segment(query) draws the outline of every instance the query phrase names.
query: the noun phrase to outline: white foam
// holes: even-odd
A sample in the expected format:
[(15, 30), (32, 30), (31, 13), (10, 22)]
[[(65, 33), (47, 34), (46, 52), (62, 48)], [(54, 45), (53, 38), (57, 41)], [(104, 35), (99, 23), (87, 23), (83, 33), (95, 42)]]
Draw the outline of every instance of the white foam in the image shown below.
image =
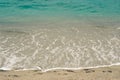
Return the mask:
[(1, 67), (0, 70), (12, 70), (9, 68), (5, 67)]
[[(120, 65), (120, 63), (114, 63), (116, 64), (107, 65), (103, 65), (91, 67), (82, 67), (74, 68), (60, 67), (53, 68), (47, 69), (42, 70), (42, 68), (38, 66), (37, 66), (33, 68), (25, 69), (27, 68), (15, 70), (13, 71), (20, 71), (33, 70), (39, 70), (43, 72), (46, 72), (56, 70), (78, 70), (85, 69), (98, 68), (107, 67), (116, 66)], [(12, 69), (4, 67), (0, 68), (0, 70), (12, 70)]]
[(73, 68), (64, 68), (60, 67), (52, 68), (44, 70), (41, 71), (44, 72), (55, 70), (63, 70), (61, 69), (66, 70), (75, 70), (86, 69), (90, 68), (88, 69), (92, 68), (96, 68), (105, 67), (109, 67), (113, 66), (120, 65), (120, 63), (117, 63), (109, 65), (104, 65), (92, 67), (85, 67)]
[[(18, 35), (18, 37), (14, 36), (11, 36), (11, 39), (8, 40), (8, 43), (1, 43), (0, 47), (1, 51), (0, 53), (5, 59), (5, 61), (1, 60), (1, 62), (3, 62), (2, 68), (0, 69), (6, 69), (11, 70), (15, 68), (18, 68), (22, 66), (23, 69), (20, 70), (41, 70), (41, 68), (39, 67), (37, 67), (38, 65), (44, 66), (44, 68), (42, 68), (44, 72), (47, 71), (57, 69), (76, 69), (93, 68), (100, 67), (102, 66), (88, 67), (80, 67), (79, 66), (81, 65), (86, 66), (91, 66), (103, 64), (109, 64), (120, 61), (119, 54), (120, 47), (119, 46), (120, 42), (119, 38), (111, 36), (111, 34), (105, 33), (107, 35), (101, 35), (101, 32), (99, 31), (98, 30), (98, 34), (88, 33), (86, 32), (87, 35), (81, 34), (81, 32), (82, 30), (78, 32), (79, 35), (74, 35), (74, 37), (69, 29), (68, 28), (68, 33), (65, 29), (66, 32), (59, 30), (61, 33), (58, 34), (58, 33), (56, 30), (54, 33), (56, 32), (55, 36), (54, 34), (53, 36), (53, 30), (45, 32), (44, 29), (42, 32), (42, 30), (37, 33), (32, 32), (31, 35), (24, 36)], [(56, 68), (45, 69), (48, 67), (52, 67), (51, 66)], [(64, 67), (56, 67), (56, 65), (62, 66), (66, 66)], [(68, 67), (78, 67), (78, 68), (66, 68)], [(13, 46), (7, 46), (9, 44)], [(36, 64), (31, 64), (34, 62)], [(16, 44), (16, 40), (18, 41)], [(26, 58), (24, 57), (22, 56), (26, 56)], [(106, 65), (104, 66), (108, 66), (110, 65)], [(102, 32), (102, 34), (104, 33), (105, 32)], [(21, 37), (18, 39), (16, 38)], [(35, 65), (36, 67), (33, 67)], [(8, 35), (6, 38), (7, 39)], [(111, 52), (114, 51), (116, 52)], [(114, 60), (113, 58), (114, 56)], [(62, 61), (63, 59), (63, 63)], [(94, 62), (95, 60), (95, 64)], [(20, 65), (19, 63), (20, 61)]]

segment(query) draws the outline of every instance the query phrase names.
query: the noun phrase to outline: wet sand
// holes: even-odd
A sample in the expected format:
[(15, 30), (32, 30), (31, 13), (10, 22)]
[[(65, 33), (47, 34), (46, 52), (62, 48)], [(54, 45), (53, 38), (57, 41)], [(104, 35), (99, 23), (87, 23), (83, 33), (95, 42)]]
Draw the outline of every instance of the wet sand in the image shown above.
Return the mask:
[(88, 69), (76, 70), (55, 70), (44, 72), (42, 72), (38, 70), (33, 70), (29, 71), (31, 70), (21, 71), (8, 71), (0, 70), (0, 80), (120, 80), (120, 66), (112, 66), (110, 67), (93, 68)]

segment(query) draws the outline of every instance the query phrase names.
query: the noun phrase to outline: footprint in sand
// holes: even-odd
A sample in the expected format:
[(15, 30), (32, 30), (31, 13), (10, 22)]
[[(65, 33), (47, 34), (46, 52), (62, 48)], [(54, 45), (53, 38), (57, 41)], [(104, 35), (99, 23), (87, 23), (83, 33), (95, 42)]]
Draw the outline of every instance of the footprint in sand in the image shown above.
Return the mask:
[(106, 72), (112, 73), (112, 71), (110, 70), (106, 71), (101, 71), (105, 73)]
[(88, 69), (84, 69), (85, 72), (88, 73), (95, 72), (95, 70)]

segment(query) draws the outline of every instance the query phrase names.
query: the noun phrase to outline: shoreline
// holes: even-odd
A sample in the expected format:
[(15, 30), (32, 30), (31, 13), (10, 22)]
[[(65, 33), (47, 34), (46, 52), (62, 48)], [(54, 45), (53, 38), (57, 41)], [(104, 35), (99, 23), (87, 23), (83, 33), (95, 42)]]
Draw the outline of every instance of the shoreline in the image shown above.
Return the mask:
[(78, 70), (87, 69), (91, 69), (95, 68), (93, 69), (98, 68), (109, 67), (116, 66), (120, 66), (120, 63), (114, 63), (116, 64), (104, 65), (99, 66), (87, 67), (82, 67), (74, 68), (60, 67), (53, 68), (47, 69), (45, 69), (41, 70), (43, 69), (39, 66), (36, 66), (36, 68), (24, 69), (15, 68), (15, 69), (4, 68), (0, 68), (0, 72), (1, 70), (4, 71), (29, 71), (38, 70), (42, 72), (45, 72), (57, 70)]
[(52, 70), (45, 72), (43, 72), (39, 70), (29, 70), (19, 71), (15, 71), (9, 70), (11, 71), (0, 70), (0, 79), (3, 80), (120, 80), (120, 65), (113, 65), (115, 66), (106, 67), (94, 68), (90, 68), (75, 70), (65, 69), (67, 70), (63, 69)]

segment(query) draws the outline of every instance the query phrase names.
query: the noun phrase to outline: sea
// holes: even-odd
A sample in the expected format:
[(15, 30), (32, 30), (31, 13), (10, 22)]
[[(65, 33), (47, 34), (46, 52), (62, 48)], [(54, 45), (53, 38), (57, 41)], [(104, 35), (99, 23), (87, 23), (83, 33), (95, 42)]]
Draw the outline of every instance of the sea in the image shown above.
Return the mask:
[(0, 69), (5, 70), (37, 70), (46, 71), (56, 69), (75, 69), (92, 68), (108, 66), (115, 65), (120, 65), (120, 0), (0, 0)]

